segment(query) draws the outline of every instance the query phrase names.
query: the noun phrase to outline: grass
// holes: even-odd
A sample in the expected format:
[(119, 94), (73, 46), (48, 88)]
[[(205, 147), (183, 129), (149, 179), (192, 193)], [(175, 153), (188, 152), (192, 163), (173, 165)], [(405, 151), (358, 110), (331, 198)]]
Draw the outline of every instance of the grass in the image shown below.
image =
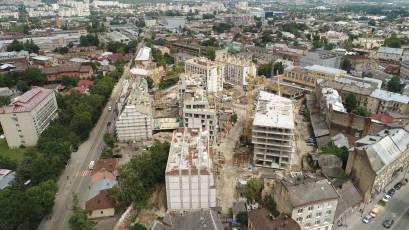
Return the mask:
[(18, 164), (21, 162), (24, 156), (24, 153), (29, 149), (25, 148), (11, 149), (9, 148), (5, 139), (0, 139), (0, 156), (3, 156), (8, 157), (13, 160)]

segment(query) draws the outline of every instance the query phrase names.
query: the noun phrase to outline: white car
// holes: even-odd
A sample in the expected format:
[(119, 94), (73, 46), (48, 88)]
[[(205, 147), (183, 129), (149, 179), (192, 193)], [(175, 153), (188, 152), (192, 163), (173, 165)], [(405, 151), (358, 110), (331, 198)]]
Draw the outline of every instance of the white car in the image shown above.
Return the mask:
[(365, 215), (367, 216), (363, 217), (362, 222), (366, 224), (370, 223), (372, 218), (372, 216), (370, 215)]
[(111, 111), (112, 109), (112, 107), (110, 105), (108, 108), (108, 111)]
[(93, 170), (95, 165), (95, 161), (90, 161), (89, 166), (89, 170)]
[(387, 202), (388, 202), (391, 197), (390, 195), (386, 194), (385, 194), (382, 199), (382, 201)]

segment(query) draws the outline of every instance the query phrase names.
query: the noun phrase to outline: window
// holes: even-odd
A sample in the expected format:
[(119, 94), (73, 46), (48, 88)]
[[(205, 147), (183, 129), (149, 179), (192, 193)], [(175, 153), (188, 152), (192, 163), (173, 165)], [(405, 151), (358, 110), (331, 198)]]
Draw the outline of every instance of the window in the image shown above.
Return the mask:
[(326, 225), (325, 230), (328, 230), (330, 228), (327, 226)]
[(298, 213), (302, 213), (303, 211), (303, 209), (298, 209)]
[(311, 214), (310, 214), (308, 215), (307, 215), (306, 219), (311, 219)]
[(306, 222), (305, 227), (310, 227), (311, 225), (311, 223), (307, 223)]
[(313, 210), (313, 206), (309, 206), (308, 209), (309, 211)]
[(316, 220), (318, 221), (315, 221), (315, 225), (319, 225), (320, 224), (320, 220)]
[(303, 218), (301, 217), (299, 217), (295, 220), (298, 222), (302, 222)]
[(328, 211), (325, 213), (330, 214), (332, 213), (332, 210), (326, 210)]
[(320, 217), (322, 213), (321, 212), (317, 212), (316, 215), (316, 217)]

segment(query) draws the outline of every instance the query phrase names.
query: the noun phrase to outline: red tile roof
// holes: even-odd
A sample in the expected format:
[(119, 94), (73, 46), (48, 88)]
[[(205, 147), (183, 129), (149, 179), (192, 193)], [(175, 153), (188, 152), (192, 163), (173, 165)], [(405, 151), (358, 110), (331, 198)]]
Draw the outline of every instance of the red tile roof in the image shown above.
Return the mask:
[(93, 173), (94, 174), (99, 171), (103, 168), (110, 172), (114, 172), (115, 171), (117, 167), (118, 161), (117, 159), (108, 159), (104, 160), (99, 160), (96, 164), (94, 168)]
[(372, 114), (371, 119), (385, 123), (391, 123), (394, 119), (395, 118), (387, 114), (382, 113), (378, 113), (373, 115)]
[(77, 87), (85, 86), (86, 87), (93, 85), (93, 81), (91, 80), (85, 79), (83, 80), (79, 80), (77, 84)]
[(256, 209), (249, 212), (248, 215), (249, 222), (251, 223), (254, 228), (254, 230), (300, 230), (300, 228), (297, 222), (290, 218), (288, 215), (282, 214), (276, 217), (272, 217), (270, 213), (266, 210), (266, 209), (262, 208), (260, 209)]
[(39, 87), (33, 87), (33, 88), (17, 98), (16, 99), (16, 100), (11, 103), (9, 107), (9, 111), (15, 113), (24, 112), (28, 112), (32, 110), (46, 98), (51, 94), (53, 93), (53, 90), (43, 88)]
[(110, 190), (101, 190), (98, 195), (97, 195), (86, 202), (85, 207), (86, 210), (96, 210), (113, 208), (114, 206), (111, 197), (110, 198), (111, 194), (109, 191)]

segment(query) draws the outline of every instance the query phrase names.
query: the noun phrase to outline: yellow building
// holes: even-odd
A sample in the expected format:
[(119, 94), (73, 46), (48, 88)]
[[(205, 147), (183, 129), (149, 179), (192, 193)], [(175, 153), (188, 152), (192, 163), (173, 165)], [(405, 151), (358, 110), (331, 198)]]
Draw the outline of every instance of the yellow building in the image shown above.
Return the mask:
[(319, 79), (324, 80), (336, 80), (347, 74), (346, 71), (334, 68), (316, 65), (304, 67), (297, 66), (293, 66), (287, 67), (284, 71), (283, 78), (282, 80), (295, 83), (301, 85), (313, 88), (315, 88), (316, 81)]

